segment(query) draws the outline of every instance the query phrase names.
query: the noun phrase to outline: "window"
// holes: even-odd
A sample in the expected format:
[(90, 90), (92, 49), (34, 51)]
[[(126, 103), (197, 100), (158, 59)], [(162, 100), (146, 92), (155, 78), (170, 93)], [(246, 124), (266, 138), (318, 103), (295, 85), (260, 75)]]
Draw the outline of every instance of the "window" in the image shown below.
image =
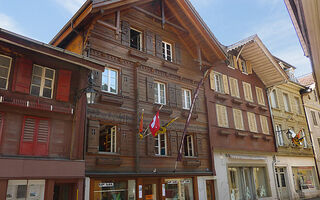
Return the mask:
[(171, 62), (172, 60), (172, 45), (169, 43), (162, 41), (163, 59), (164, 58), (166, 60)]
[(223, 93), (224, 91), (223, 85), (223, 81), (222, 74), (216, 73), (214, 75), (215, 91)]
[(191, 91), (186, 89), (182, 89), (182, 103), (183, 109), (185, 109), (189, 110), (191, 106)]
[(55, 74), (55, 70), (37, 65), (33, 65), (32, 77), (31, 88), (30, 94), (42, 97), (51, 98), (52, 98), (53, 92), (54, 80)]
[(211, 89), (217, 92), (229, 94), (229, 87), (228, 78), (227, 76), (217, 72), (212, 71), (210, 74), (210, 85)]
[[(189, 179), (165, 179), (165, 198), (163, 199), (170, 200), (193, 200), (194, 198), (193, 186), (193, 182), (191, 178), (187, 178)], [(154, 197), (156, 196), (155, 194)]]
[(233, 114), (234, 118), (235, 128), (238, 130), (244, 130), (244, 126), (243, 121), (242, 111), (238, 109), (233, 109)]
[(139, 31), (132, 28), (130, 30), (130, 47), (134, 48), (138, 50), (142, 50), (142, 32)]
[(117, 94), (118, 92), (118, 71), (113, 69), (107, 68), (106, 68), (102, 74), (102, 88), (101, 86), (102, 91), (108, 92), (110, 93)]
[(116, 139), (117, 139), (116, 134), (117, 130), (117, 126), (110, 125), (100, 124), (99, 144), (99, 151), (102, 152), (116, 153), (116, 148), (117, 144)]
[(253, 102), (253, 100), (251, 86), (249, 83), (243, 82), (243, 86), (245, 99), (246, 101)]
[(166, 134), (158, 134), (155, 138), (155, 154), (160, 156), (164, 156), (167, 155), (167, 147)]
[(44, 119), (40, 118), (26, 116), (24, 119), (23, 124), (21, 137), (20, 144), (20, 154), (23, 155), (31, 155), (44, 156), (48, 155), (48, 150), (50, 131), (50, 125), (48, 119)]
[(279, 108), (278, 103), (276, 90), (272, 90), (271, 95), (271, 104), (272, 108)]
[(258, 87), (256, 87), (256, 91), (257, 99), (259, 105), (265, 105), (264, 93), (262, 88)]
[(91, 193), (93, 197), (92, 199), (99, 200), (120, 200), (131, 199), (135, 199), (136, 193), (135, 194), (136, 186), (136, 181), (134, 180), (126, 180), (108, 179), (93, 179), (93, 178), (89, 181), (94, 183), (91, 191), (93, 193)]
[(311, 111), (311, 114), (313, 121), (314, 126), (318, 126), (318, 123), (316, 117), (315, 111)]
[(245, 61), (243, 60), (241, 60), (242, 72), (247, 74), (248, 72), (247, 66)]
[(217, 118), (217, 122), (219, 127), (225, 127), (225, 128), (229, 127), (228, 122), (227, 107), (222, 105), (216, 104), (216, 110)]
[(304, 148), (307, 148), (308, 147), (307, 140), (306, 136), (305, 131), (304, 129), (301, 129), (301, 137), (303, 137), (303, 142)]
[(247, 112), (248, 119), (249, 129), (251, 132), (257, 132), (257, 126), (255, 114), (250, 112)]
[(185, 156), (190, 157), (194, 156), (194, 149), (193, 140), (193, 136), (191, 135), (186, 135), (184, 140), (184, 144)]
[(283, 94), (283, 99), (284, 103), (285, 111), (290, 112), (291, 112), (289, 100), (289, 98), (288, 94), (284, 93)]
[(155, 103), (160, 104), (166, 105), (164, 104), (166, 104), (166, 94), (165, 85), (164, 83), (156, 82), (154, 84)]
[(231, 198), (235, 200), (248, 199), (256, 199), (270, 196), (270, 191), (267, 179), (268, 179), (265, 167), (228, 167), (228, 179)]
[(40, 200), (44, 200), (45, 184), (45, 180), (9, 180), (7, 189), (6, 200), (21, 199), (31, 200), (35, 199)]
[(278, 143), (278, 146), (283, 146), (284, 144), (283, 136), (282, 131), (282, 126), (279, 124), (278, 124), (275, 126), (277, 139)]
[(301, 191), (311, 189), (316, 189), (318, 188), (317, 177), (315, 170), (313, 166), (305, 166), (303, 167), (292, 167), (292, 171), (294, 179), (295, 189), (297, 191)]
[(299, 98), (297, 97), (293, 98), (295, 99), (296, 109), (296, 110), (298, 114), (302, 114), (302, 112)]
[(267, 134), (269, 134), (268, 120), (266, 116), (264, 116), (260, 115), (260, 121), (262, 129), (262, 133)]
[(228, 59), (229, 63), (228, 67), (235, 69), (233, 68), (235, 68), (234, 65), (233, 61), (234, 63), (233, 56), (229, 54), (228, 55)]
[(231, 96), (235, 97), (240, 98), (239, 88), (238, 81), (237, 79), (230, 77), (229, 76), (230, 91)]
[(11, 66), (12, 60), (12, 59), (13, 58), (9, 57), (3, 55), (0, 55), (0, 89), (5, 89), (5, 91), (8, 87), (8, 81), (10, 73)]

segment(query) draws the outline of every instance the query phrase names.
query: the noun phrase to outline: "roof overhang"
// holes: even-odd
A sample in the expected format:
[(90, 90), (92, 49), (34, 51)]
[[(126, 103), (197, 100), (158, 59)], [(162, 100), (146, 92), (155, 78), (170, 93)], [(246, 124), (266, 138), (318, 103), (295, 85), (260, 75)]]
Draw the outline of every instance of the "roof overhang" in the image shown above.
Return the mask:
[(241, 53), (241, 56), (246, 60), (251, 62), (253, 70), (258, 76), (265, 85), (266, 87), (270, 87), (276, 85), (284, 83), (288, 80), (288, 77), (274, 58), (273, 56), (265, 46), (257, 35), (254, 35), (247, 38), (227, 47), (228, 52), (235, 50)]
[(0, 28), (0, 41), (8, 44), (29, 50), (43, 55), (49, 56), (56, 59), (73, 64), (92, 70), (94, 70), (103, 71), (105, 67), (105, 63), (97, 61), (88, 57), (81, 55), (76, 54), (72, 52), (47, 44), (28, 38), (11, 32)]

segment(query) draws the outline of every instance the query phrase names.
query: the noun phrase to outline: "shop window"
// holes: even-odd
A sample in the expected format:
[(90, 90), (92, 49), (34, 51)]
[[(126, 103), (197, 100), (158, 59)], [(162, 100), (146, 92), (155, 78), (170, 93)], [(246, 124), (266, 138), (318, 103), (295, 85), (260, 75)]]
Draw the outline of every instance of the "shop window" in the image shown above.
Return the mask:
[(185, 156), (190, 157), (194, 156), (194, 149), (193, 136), (191, 135), (186, 135), (184, 139), (184, 144)]
[(102, 85), (101, 90), (105, 92), (116, 94), (118, 93), (118, 71), (110, 68), (106, 68), (102, 74)]
[(182, 89), (182, 103), (183, 109), (185, 109), (189, 110), (191, 106), (191, 91), (187, 89)]
[(135, 29), (131, 28), (130, 31), (130, 47), (134, 48), (138, 50), (142, 50), (142, 32), (139, 31)]
[(117, 126), (110, 125), (100, 124), (100, 128), (99, 143), (99, 151), (102, 152), (116, 153), (116, 138)]
[(289, 95), (285, 93), (283, 93), (283, 98), (285, 111), (287, 112), (291, 112), (291, 110), (289, 100)]
[(8, 87), (8, 81), (10, 73), (11, 66), (12, 60), (12, 58), (7, 56), (1, 55), (0, 56), (0, 89), (5, 89), (5, 91)]
[(279, 108), (278, 103), (277, 95), (276, 90), (272, 90), (271, 95), (271, 104), (272, 108)]
[(136, 195), (135, 193), (136, 187), (135, 189), (136, 185), (135, 180), (122, 180), (124, 181), (118, 180), (96, 180), (92, 179), (94, 182), (91, 192), (92, 195), (94, 200), (125, 200), (130, 199), (134, 200)]
[(165, 85), (164, 83), (156, 82), (154, 84), (155, 103), (165, 105), (166, 103), (166, 90)]
[(49, 98), (52, 98), (53, 94), (54, 79), (55, 75), (55, 70), (37, 65), (33, 65), (32, 74), (32, 78), (30, 90), (30, 94), (32, 95)]
[(282, 129), (282, 126), (279, 124), (278, 123), (275, 127), (276, 129), (276, 133), (278, 144), (278, 146), (283, 146), (284, 144)]
[(193, 192), (193, 184), (192, 179), (165, 179), (165, 191), (166, 199), (169, 200), (179, 199), (180, 200), (192, 200), (194, 199)]
[(171, 62), (172, 60), (172, 45), (169, 43), (162, 41), (162, 48), (163, 52), (162, 54), (164, 59)]
[(48, 149), (50, 133), (50, 124), (48, 119), (45, 119), (33, 117), (25, 117), (23, 122), (23, 126), (22, 131), (20, 143), (20, 154), (23, 155), (31, 155), (44, 156), (48, 155)]
[(33, 200), (44, 200), (45, 182), (45, 180), (9, 180), (7, 189), (6, 200), (14, 200), (18, 199)]
[(219, 127), (223, 127), (228, 128), (229, 126), (228, 122), (227, 107), (222, 105), (216, 104), (216, 109), (217, 119), (218, 125)]
[(317, 178), (314, 167), (312, 166), (307, 166), (305, 167), (292, 167), (293, 177), (294, 178), (295, 190), (298, 192), (302, 192), (305, 190), (314, 189), (318, 189), (318, 185), (316, 179)]
[(315, 111), (311, 111), (311, 114), (313, 121), (314, 126), (318, 126), (318, 124), (316, 116)]
[(155, 154), (160, 156), (164, 156), (167, 155), (167, 143), (166, 134), (158, 134), (155, 138)]
[(243, 82), (243, 87), (245, 99), (246, 101), (253, 102), (252, 92), (251, 85), (250, 83)]
[(264, 167), (232, 167), (228, 168), (228, 176), (229, 186), (231, 198), (232, 200), (251, 199), (256, 199), (260, 198), (269, 197), (270, 196), (269, 187), (267, 180), (267, 176), (266, 171)]

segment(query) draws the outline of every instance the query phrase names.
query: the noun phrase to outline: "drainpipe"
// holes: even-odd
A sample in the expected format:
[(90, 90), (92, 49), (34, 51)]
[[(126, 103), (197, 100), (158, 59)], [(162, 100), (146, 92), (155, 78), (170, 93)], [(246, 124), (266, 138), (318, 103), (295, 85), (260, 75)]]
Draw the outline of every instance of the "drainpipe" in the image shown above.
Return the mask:
[[(273, 89), (269, 90), (271, 91), (269, 93), (268, 87), (266, 90), (268, 106), (270, 111), (272, 126), (272, 128), (275, 135), (276, 133), (274, 123), (274, 121), (272, 111), (271, 105), (269, 97), (270, 93)], [(274, 155), (273, 158), (272, 164), (274, 180), (275, 180), (275, 184), (277, 199), (281, 199), (278, 197), (280, 196), (279, 193), (277, 185), (277, 180), (275, 170), (275, 166), (277, 159), (276, 160), (276, 155)], [(278, 146), (276, 140), (276, 136), (274, 141), (276, 148), (276, 152), (278, 148)]]
[(311, 132), (308, 118), (307, 113), (306, 107), (304, 102), (303, 97), (304, 94), (312, 91), (312, 90), (310, 91), (310, 88), (306, 88), (308, 89), (304, 89), (300, 90), (300, 92), (302, 103), (304, 110), (305, 118), (306, 116), (307, 125), (310, 137), (310, 141), (312, 146), (313, 155), (314, 155), (313, 157), (315, 162), (316, 171), (318, 179), (318, 186), (319, 184), (320, 176), (318, 172), (319, 172), (318, 169), (317, 160), (315, 156), (316, 155), (315, 152), (314, 148), (313, 147), (313, 137), (311, 136)]

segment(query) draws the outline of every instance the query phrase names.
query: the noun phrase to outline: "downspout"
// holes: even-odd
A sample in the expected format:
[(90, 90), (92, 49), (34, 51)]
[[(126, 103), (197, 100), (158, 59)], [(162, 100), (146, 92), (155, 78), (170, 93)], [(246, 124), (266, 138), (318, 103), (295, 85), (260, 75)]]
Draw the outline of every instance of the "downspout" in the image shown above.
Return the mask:
[[(271, 88), (270, 93), (268, 89), (268, 87), (266, 90), (268, 106), (270, 111), (272, 127), (274, 134), (276, 134), (274, 121), (273, 116), (271, 105), (269, 97), (271, 91), (275, 88)], [(279, 193), (277, 183), (277, 179), (275, 171), (275, 165), (277, 161), (277, 158), (275, 154), (273, 157), (273, 159), (272, 164), (274, 180), (275, 180), (275, 184), (277, 199), (281, 199), (278, 197), (280, 196)], [(278, 145), (276, 141), (276, 135), (275, 135), (274, 139), (275, 138), (274, 142), (276, 147), (276, 152), (278, 148)]]

